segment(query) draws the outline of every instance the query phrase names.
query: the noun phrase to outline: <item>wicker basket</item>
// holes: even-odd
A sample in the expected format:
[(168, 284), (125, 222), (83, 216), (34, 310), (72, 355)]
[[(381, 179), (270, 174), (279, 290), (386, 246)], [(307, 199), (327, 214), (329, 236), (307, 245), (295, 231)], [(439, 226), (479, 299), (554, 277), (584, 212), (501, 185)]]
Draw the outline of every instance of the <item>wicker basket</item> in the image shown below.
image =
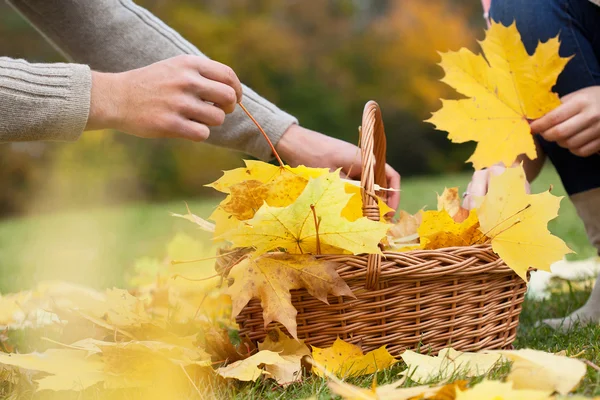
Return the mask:
[[(384, 345), (396, 357), (405, 349), (417, 349), (435, 354), (442, 348), (450, 346), (457, 350), (470, 351), (511, 348), (515, 337), (527, 284), (517, 275), (494, 253), (489, 245), (476, 246), (402, 252), (385, 252), (383, 256), (377, 255), (341, 256), (329, 255), (320, 257), (340, 262), (336, 269), (355, 294), (356, 299), (329, 296), (329, 306), (312, 296), (305, 290), (292, 290), (292, 301), (297, 310), (298, 336), (309, 344), (319, 347), (328, 347), (338, 338), (359, 345), (366, 352)], [(378, 103), (371, 101), (364, 108), (361, 141), (363, 172), (361, 184), (363, 188), (364, 215), (374, 220), (379, 220), (379, 212), (374, 194), (374, 183), (386, 187), (385, 163), (386, 141)], [(253, 299), (237, 317), (241, 336), (262, 341), (267, 333), (264, 326), (260, 301)]]

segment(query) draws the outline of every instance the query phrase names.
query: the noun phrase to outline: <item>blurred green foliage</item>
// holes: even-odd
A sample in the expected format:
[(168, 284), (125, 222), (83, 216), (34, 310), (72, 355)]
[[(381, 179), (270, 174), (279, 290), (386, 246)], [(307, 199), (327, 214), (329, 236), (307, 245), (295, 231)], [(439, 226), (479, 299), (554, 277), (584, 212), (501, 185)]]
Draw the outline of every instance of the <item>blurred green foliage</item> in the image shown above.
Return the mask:
[[(363, 105), (370, 99), (378, 101), (382, 108), (388, 139), (388, 160), (403, 176), (455, 172), (471, 167), (464, 163), (473, 146), (451, 144), (443, 134), (422, 121), (440, 107), (439, 97), (452, 97), (451, 90), (439, 81), (442, 75), (437, 52), (467, 47), (474, 49), (475, 40), (484, 34), (479, 1), (441, 0), (304, 0), (300, 1), (276, 0), (140, 0), (139, 4), (146, 7), (212, 58), (232, 66), (245, 83), (282, 108), (298, 117), (303, 126), (356, 143)], [(87, 134), (76, 144), (0, 145), (0, 212), (13, 213), (137, 200), (169, 200), (206, 195), (202, 185), (216, 178), (220, 170), (239, 165), (239, 154), (174, 140), (141, 140), (123, 135), (102, 132)], [(0, 54), (35, 61), (60, 61), (60, 55), (32, 28), (4, 3), (0, 1)]]

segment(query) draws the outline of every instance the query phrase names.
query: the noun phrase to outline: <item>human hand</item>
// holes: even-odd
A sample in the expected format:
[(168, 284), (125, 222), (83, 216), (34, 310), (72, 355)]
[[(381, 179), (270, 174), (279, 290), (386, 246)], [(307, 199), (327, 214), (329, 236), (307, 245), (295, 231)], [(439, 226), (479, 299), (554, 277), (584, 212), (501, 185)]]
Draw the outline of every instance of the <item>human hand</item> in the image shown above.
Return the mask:
[[(493, 176), (501, 175), (507, 168), (502, 164), (497, 164), (489, 168), (475, 171), (471, 181), (468, 185), (466, 190), (463, 194), (463, 207), (470, 210), (477, 205), (477, 197), (482, 197), (487, 195), (490, 178)], [(530, 194), (530, 184), (526, 180), (526, 192)]]
[[(352, 144), (293, 124), (284, 134), (276, 145), (276, 149), (282, 158), (291, 166), (303, 165), (314, 167), (336, 169), (340, 168), (349, 178), (358, 179), (362, 172), (361, 154), (359, 148)], [(400, 175), (387, 163), (385, 169), (389, 188), (400, 189)], [(400, 191), (389, 191), (387, 202), (392, 209), (397, 209), (400, 201)]]
[(164, 60), (142, 68), (121, 73), (111, 74), (93, 72), (90, 113), (86, 130), (104, 129), (113, 128), (137, 136), (147, 138), (184, 138), (196, 141), (202, 141), (208, 138), (210, 132), (208, 127), (221, 125), (224, 121), (226, 113), (232, 112), (242, 95), (242, 86), (234, 71), (226, 65), (198, 56), (184, 55)]
[(538, 133), (548, 141), (555, 142), (560, 146), (569, 150), (576, 156), (587, 157), (600, 152), (600, 86), (592, 86), (571, 93), (561, 99), (562, 104), (542, 117), (532, 122), (530, 126), (533, 133)]

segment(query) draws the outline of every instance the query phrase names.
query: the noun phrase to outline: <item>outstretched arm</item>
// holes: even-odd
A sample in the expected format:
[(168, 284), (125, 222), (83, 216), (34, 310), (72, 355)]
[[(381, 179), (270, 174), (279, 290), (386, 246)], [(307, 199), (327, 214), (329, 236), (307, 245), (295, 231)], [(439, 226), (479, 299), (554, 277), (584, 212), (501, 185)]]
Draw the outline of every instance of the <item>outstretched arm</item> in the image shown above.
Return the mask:
[[(10, 0), (8, 1), (71, 61), (89, 66), (96, 71), (113, 73), (133, 70), (180, 55), (189, 54), (205, 57), (199, 50), (149, 12), (128, 0)], [(210, 136), (207, 142), (245, 152), (262, 159), (271, 159), (270, 149), (252, 122), (238, 108), (227, 116), (223, 124), (210, 128)], [(293, 124), (297, 122), (295, 118), (279, 109), (247, 87), (243, 87), (243, 103), (263, 126), (273, 142), (277, 143), (286, 130)], [(50, 138), (69, 139), (78, 137), (85, 125), (80, 116), (88, 111), (91, 86), (90, 72), (83, 66), (77, 67), (67, 66), (66, 84), (79, 93), (79, 98), (73, 101), (73, 107), (79, 106), (77, 112), (79, 116), (67, 134), (63, 133), (49, 133)]]

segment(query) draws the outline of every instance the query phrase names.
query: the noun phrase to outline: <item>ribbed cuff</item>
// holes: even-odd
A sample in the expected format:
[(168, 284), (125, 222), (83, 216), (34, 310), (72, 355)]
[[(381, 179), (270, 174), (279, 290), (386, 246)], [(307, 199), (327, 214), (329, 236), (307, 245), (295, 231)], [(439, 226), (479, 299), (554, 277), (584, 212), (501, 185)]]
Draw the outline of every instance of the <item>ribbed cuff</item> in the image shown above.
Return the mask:
[(54, 64), (30, 64), (23, 60), (16, 60), (0, 57), (0, 120), (0, 141), (24, 141), (47, 140), (70, 141), (77, 140), (85, 128), (89, 113), (91, 90), (91, 72), (89, 67), (85, 65), (60, 63)]

